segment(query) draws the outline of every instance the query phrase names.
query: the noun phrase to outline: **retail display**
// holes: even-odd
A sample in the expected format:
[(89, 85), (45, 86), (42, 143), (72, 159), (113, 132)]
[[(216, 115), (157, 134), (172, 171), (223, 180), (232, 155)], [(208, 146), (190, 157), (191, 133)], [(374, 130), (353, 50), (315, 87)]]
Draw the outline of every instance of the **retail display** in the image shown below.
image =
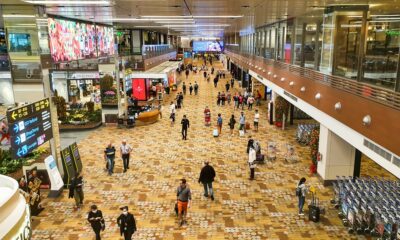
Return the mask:
[(276, 143), (274, 142), (269, 142), (268, 144), (267, 159), (271, 161), (276, 159)]
[(349, 233), (366, 234), (370, 234), (381, 239), (398, 239), (398, 225), (400, 222), (400, 183), (397, 181), (390, 181), (385, 179), (375, 178), (358, 178), (354, 179), (351, 177), (337, 177), (337, 181), (333, 183), (335, 193), (334, 198), (331, 202), (340, 210), (339, 215), (347, 228)]
[(289, 163), (294, 163), (298, 162), (298, 156), (295, 152), (294, 146), (290, 144), (288, 144), (286, 145), (287, 153), (285, 155), (285, 161)]
[(318, 127), (318, 124), (298, 124), (297, 130), (296, 133), (296, 140), (300, 143), (305, 145), (309, 145), (311, 137), (311, 133), (314, 128)]

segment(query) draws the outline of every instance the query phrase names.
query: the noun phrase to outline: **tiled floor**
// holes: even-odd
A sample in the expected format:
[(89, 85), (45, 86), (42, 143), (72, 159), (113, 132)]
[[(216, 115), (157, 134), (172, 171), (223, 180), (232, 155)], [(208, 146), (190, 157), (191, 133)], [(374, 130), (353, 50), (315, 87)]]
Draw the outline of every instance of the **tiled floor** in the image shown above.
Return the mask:
[[(316, 176), (308, 177), (310, 160), (308, 147), (299, 146), (295, 141), (293, 127), (285, 131), (280, 130), (268, 124), (265, 104), (259, 108), (261, 114), (260, 131), (256, 133), (251, 130), (245, 138), (240, 138), (236, 129), (234, 137), (228, 133), (227, 120), (233, 112), (238, 120), (239, 111), (233, 111), (233, 106), (217, 107), (216, 102), (217, 91), (223, 91), (224, 79), (215, 90), (212, 83), (204, 82), (201, 74), (191, 75), (190, 82), (197, 81), (200, 85), (200, 92), (198, 96), (185, 96), (183, 109), (178, 110), (177, 117), (178, 123), (171, 127), (168, 117), (168, 105), (164, 109), (164, 118), (155, 124), (126, 130), (113, 127), (103, 127), (89, 134), (79, 145), (84, 164), (85, 194), (84, 209), (78, 211), (74, 210), (74, 200), (68, 198), (67, 190), (58, 200), (46, 201), (46, 208), (33, 222), (33, 239), (95, 239), (86, 218), (86, 214), (90, 205), (97, 204), (104, 214), (106, 221), (106, 230), (102, 235), (104, 239), (120, 239), (116, 223), (120, 205), (128, 205), (138, 221), (138, 232), (134, 235), (134, 239), (253, 239), (365, 239), (361, 237), (349, 235), (338, 219), (336, 209), (331, 208), (329, 201), (332, 195), (332, 190), (321, 185)], [(308, 183), (316, 187), (322, 204), (327, 210), (320, 223), (309, 222), (306, 216), (301, 217), (297, 216), (297, 200), (294, 193), (297, 182), (303, 175), (308, 178)], [(257, 166), (255, 181), (248, 181), (249, 173), (246, 150), (247, 138), (250, 134), (259, 140), (265, 154), (268, 141), (275, 141), (278, 145), (278, 157), (275, 162)], [(117, 157), (115, 174), (109, 177), (104, 170), (103, 149), (110, 140), (117, 144), (125, 137), (134, 149), (130, 170), (126, 173), (122, 173), (122, 161)], [(176, 188), (181, 177), (186, 178), (193, 193), (193, 205), (188, 214), (188, 226), (179, 228), (173, 210)], [(204, 160), (209, 160), (216, 170), (217, 174), (215, 189), (216, 198), (214, 202), (202, 196), (202, 186), (196, 182)], [(204, 126), (203, 110), (207, 104), (212, 110), (212, 122), (216, 122), (217, 113), (221, 113), (224, 120), (222, 136), (215, 138), (211, 137), (213, 128)], [(294, 144), (301, 161), (295, 164), (286, 164), (283, 158), (286, 143)], [(191, 123), (187, 141), (182, 141), (179, 123), (183, 114), (187, 115)], [(254, 112), (245, 110), (246, 117), (251, 123)]]

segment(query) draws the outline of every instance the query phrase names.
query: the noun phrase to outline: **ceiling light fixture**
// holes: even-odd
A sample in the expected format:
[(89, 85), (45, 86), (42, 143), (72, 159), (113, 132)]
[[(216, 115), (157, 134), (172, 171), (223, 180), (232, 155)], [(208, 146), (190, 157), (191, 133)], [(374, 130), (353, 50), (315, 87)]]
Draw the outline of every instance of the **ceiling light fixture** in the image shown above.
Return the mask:
[(53, 4), (72, 5), (110, 5), (111, 3), (110, 1), (102, 0), (91, 1), (85, 0), (74, 1), (68, 0), (26, 0), (22, 0), (25, 2), (33, 4)]
[(301, 87), (300, 91), (303, 92), (307, 91), (305, 90), (307, 89), (303, 86), (304, 87)]
[(319, 94), (318, 92), (315, 96), (316, 101), (317, 100), (320, 100), (321, 96), (320, 92)]
[(285, 78), (283, 76), (280, 80), (283, 82), (284, 80), (285, 82)]
[(31, 15), (15, 14), (5, 14), (4, 13), (3, 18), (34, 18), (36, 17), (35, 15)]
[(342, 107), (341, 103), (339, 102), (337, 102), (334, 106), (335, 110), (337, 110), (337, 111), (341, 109)]
[(228, 24), (198, 24), (194, 25), (164, 25), (164, 26), (173, 28), (176, 27), (222, 27), (231, 26)]
[(294, 82), (292, 81), (288, 84), (291, 86), (295, 85), (294, 84)]
[(363, 125), (368, 126), (370, 125), (372, 120), (370, 115), (367, 115), (363, 117)]

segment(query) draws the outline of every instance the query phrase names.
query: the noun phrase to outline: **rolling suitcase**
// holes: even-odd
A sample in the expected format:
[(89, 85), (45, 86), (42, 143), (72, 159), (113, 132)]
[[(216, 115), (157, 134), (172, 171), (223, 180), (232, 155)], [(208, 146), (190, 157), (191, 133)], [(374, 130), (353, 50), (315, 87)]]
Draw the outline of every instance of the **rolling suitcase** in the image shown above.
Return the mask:
[(213, 130), (213, 135), (214, 137), (218, 137), (219, 135), (218, 130), (216, 129)]
[(311, 205), (309, 207), (309, 220), (315, 222), (319, 222), (320, 218), (321, 210), (319, 206), (319, 201), (317, 197), (312, 193), (312, 198)]
[(262, 163), (264, 163), (265, 159), (265, 158), (264, 154), (257, 154), (256, 157), (256, 161)]

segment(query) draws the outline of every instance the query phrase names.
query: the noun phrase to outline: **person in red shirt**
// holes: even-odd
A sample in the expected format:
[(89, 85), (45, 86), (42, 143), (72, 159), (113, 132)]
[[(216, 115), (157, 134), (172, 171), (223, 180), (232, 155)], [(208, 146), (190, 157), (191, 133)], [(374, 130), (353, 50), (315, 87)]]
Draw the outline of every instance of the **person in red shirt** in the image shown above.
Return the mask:
[(209, 126), (211, 122), (211, 112), (209, 108), (208, 107), (207, 105), (204, 111), (205, 121), (206, 126)]

